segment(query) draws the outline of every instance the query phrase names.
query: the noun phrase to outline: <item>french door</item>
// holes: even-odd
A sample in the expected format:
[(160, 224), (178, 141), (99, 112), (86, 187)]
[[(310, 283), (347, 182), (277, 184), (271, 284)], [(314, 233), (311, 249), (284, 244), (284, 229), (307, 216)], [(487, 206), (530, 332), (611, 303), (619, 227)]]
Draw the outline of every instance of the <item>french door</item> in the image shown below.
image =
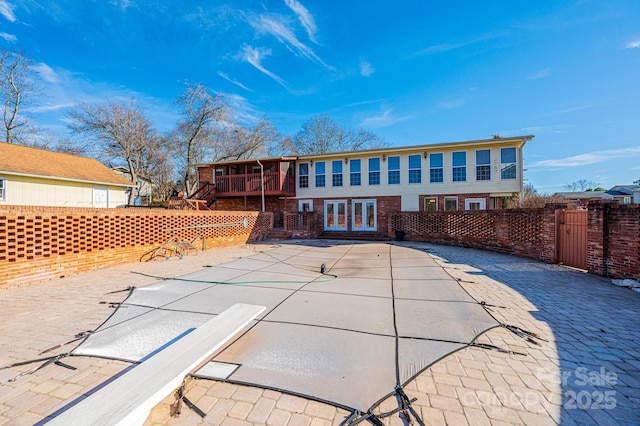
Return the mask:
[(343, 231), (347, 229), (347, 208), (346, 210), (347, 203), (343, 200), (330, 200), (324, 202), (324, 229), (336, 231), (336, 230)]
[(376, 231), (377, 227), (376, 215), (376, 200), (352, 200), (352, 229), (355, 231)]

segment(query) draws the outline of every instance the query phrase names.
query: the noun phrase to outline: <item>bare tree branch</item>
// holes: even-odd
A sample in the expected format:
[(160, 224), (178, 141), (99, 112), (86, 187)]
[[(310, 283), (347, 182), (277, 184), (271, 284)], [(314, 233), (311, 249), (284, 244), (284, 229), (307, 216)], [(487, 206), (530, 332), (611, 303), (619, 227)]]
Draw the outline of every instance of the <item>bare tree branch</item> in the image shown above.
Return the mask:
[(20, 114), (20, 109), (30, 101), (30, 98), (37, 90), (35, 86), (35, 76), (32, 70), (32, 61), (21, 52), (16, 53), (3, 50), (0, 54), (0, 89), (1, 101), (3, 105), (3, 126), (5, 143), (19, 143), (23, 132), (21, 130), (26, 129), (29, 122), (28, 118)]
[[(76, 134), (86, 136), (96, 143), (103, 161), (119, 160), (127, 166), (130, 171), (133, 183), (133, 188), (137, 188), (137, 176), (144, 171), (153, 151), (158, 143), (158, 138), (150, 122), (144, 114), (142, 107), (132, 98), (119, 101), (111, 101), (95, 104), (83, 103), (69, 111), (68, 116), (70, 120), (68, 127)], [(133, 189), (130, 194), (129, 204), (133, 204), (136, 194)]]
[(319, 115), (303, 123), (300, 131), (291, 140), (295, 153), (300, 154), (311, 154), (346, 151), (356, 151), (366, 149), (380, 148), (386, 145), (385, 141), (370, 131), (362, 129), (355, 130), (343, 127), (339, 125), (330, 117), (326, 115)]
[(181, 118), (171, 136), (171, 149), (187, 194), (192, 193), (196, 182), (195, 165), (204, 162), (207, 153), (211, 151), (215, 137), (219, 134), (224, 123), (228, 116), (228, 106), (221, 95), (212, 96), (207, 87), (199, 84), (185, 88), (184, 93), (175, 101), (181, 110)]

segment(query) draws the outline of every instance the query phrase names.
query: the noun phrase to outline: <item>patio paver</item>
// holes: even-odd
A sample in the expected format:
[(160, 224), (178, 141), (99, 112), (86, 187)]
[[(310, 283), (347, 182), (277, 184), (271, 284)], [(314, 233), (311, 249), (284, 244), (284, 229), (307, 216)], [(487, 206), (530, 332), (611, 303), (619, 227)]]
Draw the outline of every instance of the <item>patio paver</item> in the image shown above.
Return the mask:
[[(465, 290), (477, 300), (486, 302), (489, 310), (499, 321), (537, 333), (546, 340), (535, 345), (499, 326), (479, 337), (478, 342), (527, 354), (523, 356), (471, 347), (450, 355), (422, 373), (406, 388), (407, 396), (417, 398), (414, 407), (427, 424), (529, 424), (612, 424), (631, 425), (640, 423), (640, 294), (610, 284), (609, 280), (559, 266), (477, 250), (408, 242), (397, 243), (426, 251), (446, 273), (458, 279)], [(72, 350), (76, 342), (40, 355), (41, 351), (73, 339), (77, 333), (97, 328), (113, 311), (108, 302), (118, 302), (126, 298), (126, 292), (110, 293), (131, 286), (143, 286), (157, 281), (155, 277), (178, 276), (269, 249), (272, 242), (210, 251), (182, 259), (133, 264), (22, 286), (0, 287), (0, 366)], [(170, 395), (153, 410), (146, 424), (222, 424), (317, 425), (340, 424), (348, 413), (331, 406), (274, 391), (203, 380), (189, 381), (186, 396), (208, 414), (203, 420), (185, 406), (180, 417), (170, 417), (176, 395)], [(129, 363), (88, 357), (66, 357), (62, 362), (79, 368), (74, 371), (52, 365), (9, 382), (19, 373), (28, 371), (38, 364), (0, 370), (0, 425), (32, 424), (121, 371)], [(383, 418), (386, 425), (404, 424), (398, 415)], [(394, 400), (383, 403), (382, 410), (398, 406)]]

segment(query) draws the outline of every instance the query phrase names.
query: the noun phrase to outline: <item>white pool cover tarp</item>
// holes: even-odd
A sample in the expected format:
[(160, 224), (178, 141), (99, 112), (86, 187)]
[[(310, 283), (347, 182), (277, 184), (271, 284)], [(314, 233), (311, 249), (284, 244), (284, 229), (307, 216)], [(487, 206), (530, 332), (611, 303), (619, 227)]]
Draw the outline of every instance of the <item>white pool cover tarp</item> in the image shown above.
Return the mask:
[[(308, 241), (303, 243), (277, 245), (250, 256), (179, 278), (169, 279), (150, 286), (135, 289), (108, 320), (74, 350), (73, 354), (105, 357), (136, 362), (184, 331), (198, 326), (236, 303), (266, 305), (266, 311), (248, 329), (215, 355), (214, 363), (203, 369), (202, 376), (278, 390), (325, 402), (355, 411), (365, 412), (441, 358), (472, 343), (478, 336), (499, 323), (424, 251), (391, 244)], [(322, 264), (327, 270), (321, 274)]]

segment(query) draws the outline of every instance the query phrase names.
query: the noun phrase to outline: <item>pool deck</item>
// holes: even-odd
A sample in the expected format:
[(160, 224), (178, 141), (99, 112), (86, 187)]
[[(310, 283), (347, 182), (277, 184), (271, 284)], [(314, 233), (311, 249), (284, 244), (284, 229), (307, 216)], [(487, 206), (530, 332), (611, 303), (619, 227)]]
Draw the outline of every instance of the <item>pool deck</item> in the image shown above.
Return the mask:
[[(503, 328), (491, 329), (477, 341), (527, 355), (518, 355), (471, 347), (448, 356), (418, 376), (406, 389), (408, 396), (417, 398), (413, 405), (426, 424), (477, 425), (615, 424), (640, 425), (640, 293), (612, 285), (609, 280), (564, 267), (484, 251), (420, 243), (402, 242), (397, 244), (427, 251), (477, 300), (486, 302), (491, 313), (500, 321), (537, 333), (546, 340), (535, 345)], [(113, 311), (110, 302), (121, 302), (128, 293), (119, 291), (131, 286), (141, 287), (158, 281), (154, 276), (175, 277), (264, 251), (284, 242), (275, 241), (209, 251), (176, 259), (130, 264), (27, 285), (0, 287), (0, 366), (67, 352), (77, 345), (77, 341), (41, 354), (44, 350), (73, 340), (76, 334), (97, 328)], [(243, 425), (256, 424), (281, 425), (328, 425), (341, 423), (349, 413), (335, 407), (278, 392), (206, 380), (192, 380), (188, 383), (186, 396), (208, 415), (203, 419), (185, 406), (180, 417), (171, 417), (176, 397), (171, 394), (151, 412), (146, 424), (180, 425), (203, 424)], [(40, 365), (39, 363), (0, 370), (0, 425), (30, 425), (40, 421), (75, 398), (87, 392), (127, 367), (129, 363), (74, 355), (60, 360), (77, 370), (53, 365), (16, 377)], [(403, 419), (396, 415), (382, 419), (385, 424), (402, 425)], [(394, 399), (382, 404), (382, 410), (398, 407)]]

